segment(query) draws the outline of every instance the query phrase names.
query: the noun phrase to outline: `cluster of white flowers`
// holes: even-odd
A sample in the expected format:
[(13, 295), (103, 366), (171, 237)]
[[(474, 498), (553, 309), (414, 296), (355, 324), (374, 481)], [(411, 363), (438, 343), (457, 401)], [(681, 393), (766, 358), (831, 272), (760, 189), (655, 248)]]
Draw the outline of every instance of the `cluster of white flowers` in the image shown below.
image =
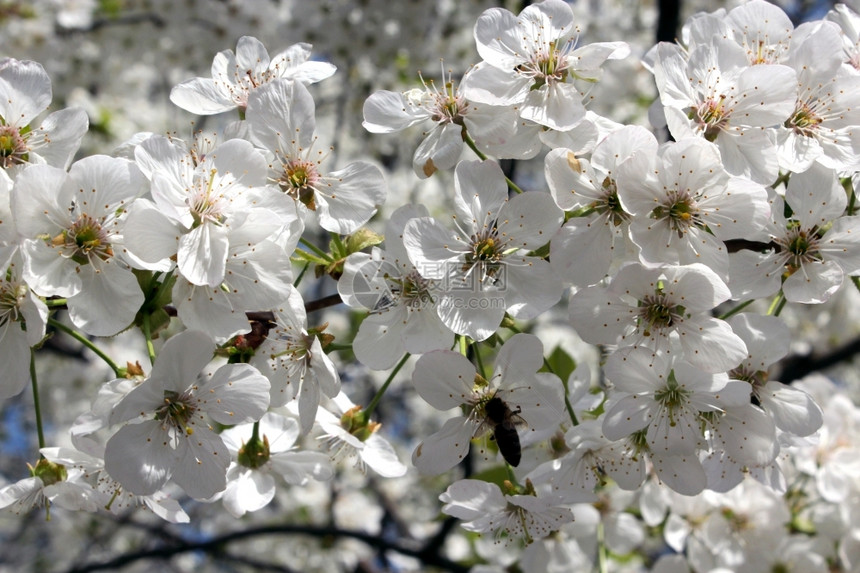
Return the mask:
[[(33, 386), (41, 456), (25, 478), (0, 488), (0, 506), (21, 513), (44, 506), (93, 512), (145, 507), (169, 523), (191, 522), (186, 501), (217, 503), (237, 518), (277, 503), (277, 490), (334, 479), (347, 457), (362, 472), (411, 480), (451, 472), (438, 509), (481, 537), (473, 545), (485, 571), (608, 569), (612, 553), (617, 570), (691, 571), (846, 571), (860, 569), (860, 409), (823, 375), (789, 385), (770, 379), (770, 371), (797, 348), (784, 312), (832, 303), (860, 288), (860, 220), (856, 197), (860, 168), (860, 15), (842, 4), (821, 20), (795, 26), (780, 7), (758, 0), (689, 18), (679, 43), (660, 43), (641, 57), (659, 95), (648, 112), (654, 130), (667, 129), (672, 141), (663, 142), (647, 127), (617, 123), (590, 110), (590, 93), (612, 61), (632, 57), (627, 42), (585, 43), (572, 7), (564, 0), (542, 0), (515, 14), (499, 7), (485, 10), (473, 27), (479, 61), (456, 82), (453, 70), (403, 91), (379, 90), (364, 101), (362, 126), (372, 134), (393, 134), (421, 124), (426, 130), (411, 159), (412, 179), (452, 181), (444, 206), (410, 203), (391, 210), (384, 170), (368, 159), (338, 164), (335, 148), (318, 142), (316, 89), (337, 71), (300, 42), (273, 56), (250, 35), (215, 56), (209, 76), (175, 84), (169, 101), (195, 116), (230, 114), (217, 133), (188, 138), (141, 132), (108, 155), (74, 158), (89, 127), (80, 107), (45, 113), (52, 99), (51, 81), (40, 63), (6, 58), (0, 64), (0, 399), (11, 399)], [(71, 334), (114, 370), (65, 433), (42, 436), (37, 359), (52, 332)], [(398, 389), (419, 398), (430, 422), (410, 435), (413, 471), (404, 464), (395, 429), (376, 420), (391, 384), (408, 363), (412, 381)], [(139, 331), (151, 364), (118, 366), (93, 339)], [(546, 182), (519, 184), (501, 161), (537, 160)], [(315, 322), (314, 311), (341, 304), (350, 310), (353, 324)], [(371, 399), (363, 399), (350, 382), (390, 371)], [(573, 337), (601, 355), (593, 364), (569, 350)], [(562, 310), (565, 339), (539, 334)], [(649, 527), (661, 537), (662, 557), (648, 542)]]

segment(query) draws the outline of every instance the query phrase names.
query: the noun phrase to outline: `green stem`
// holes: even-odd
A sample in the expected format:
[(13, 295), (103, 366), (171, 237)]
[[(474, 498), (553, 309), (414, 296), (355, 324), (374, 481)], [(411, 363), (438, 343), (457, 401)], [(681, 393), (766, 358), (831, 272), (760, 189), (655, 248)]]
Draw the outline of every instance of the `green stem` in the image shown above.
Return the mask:
[(30, 373), (36, 420), (39, 447), (40, 449), (45, 447), (45, 441), (43, 429), (43, 425), (41, 413), (36, 371), (35, 364), (35, 351), (30, 347)]
[(518, 486), (519, 484), (511, 466), (506, 461), (504, 465), (508, 477), (508, 481), (510, 481), (514, 486)]
[[(564, 391), (564, 400), (566, 409), (574, 427), (580, 424), (579, 423), (569, 399), (569, 388), (568, 381), (562, 380)], [(544, 359), (544, 363), (546, 367), (551, 369), (546, 359)]]
[(299, 238), (299, 242), (315, 253), (317, 255), (323, 259), (329, 262), (334, 262), (334, 259), (327, 253), (303, 237)]
[(476, 364), (478, 371), (482, 378), (486, 376), (483, 362), (480, 354), (480, 350), (478, 346), (479, 343), (476, 341), (471, 344), (475, 359)]
[(850, 177), (846, 177), (841, 180), (843, 187), (848, 194), (848, 204), (846, 210), (846, 215), (851, 216), (854, 214), (856, 202), (856, 195), (854, 191), (853, 183)]
[(607, 573), (608, 569), (608, 552), (605, 540), (605, 533), (603, 521), (602, 520), (597, 523), (598, 558), (598, 566), (600, 573)]
[(467, 350), (468, 346), (467, 339), (465, 335), (458, 335), (459, 346), (459, 350), (462, 356), (467, 356)]
[(720, 319), (725, 320), (734, 315), (740, 312), (752, 303), (754, 299), (752, 299), (738, 305), (732, 309), (728, 311), (719, 317)]
[(152, 339), (151, 326), (151, 318), (149, 314), (145, 313), (142, 318), (142, 328), (145, 339), (147, 350), (151, 365), (155, 363), (156, 355)]
[(44, 301), (46, 306), (49, 308), (63, 308), (67, 307), (67, 298), (58, 298), (56, 299), (47, 299)]
[(306, 262), (293, 284), (294, 287), (298, 287), (300, 283), (307, 271), (310, 266), (310, 262)]
[(410, 356), (411, 355), (407, 352), (395, 367), (366, 408), (364, 408), (364, 413), (368, 421), (372, 413), (380, 401), (383, 395), (393, 380), (396, 375), (401, 369), (403, 367)]
[(352, 344), (347, 344), (329, 343), (325, 348), (326, 350), (333, 351), (352, 351), (353, 347)]
[(118, 365), (91, 341), (85, 336), (79, 332), (54, 319), (49, 317), (48, 324), (59, 330), (64, 332), (81, 343), (92, 351), (108, 365), (114, 372), (117, 377), (122, 377), (122, 372)]
[[(463, 138), (468, 147), (482, 160), (486, 160), (488, 159), (486, 155), (478, 149), (474, 141), (464, 128), (463, 134)], [(505, 175), (505, 180), (509, 188), (519, 194), (523, 194), (523, 190)]]
[(786, 300), (782, 290), (781, 289), (772, 302), (768, 310), (767, 315), (779, 316), (786, 303)]
[(340, 256), (344, 256), (347, 254), (347, 250), (340, 236), (336, 233), (331, 233), (332, 240), (339, 255)]

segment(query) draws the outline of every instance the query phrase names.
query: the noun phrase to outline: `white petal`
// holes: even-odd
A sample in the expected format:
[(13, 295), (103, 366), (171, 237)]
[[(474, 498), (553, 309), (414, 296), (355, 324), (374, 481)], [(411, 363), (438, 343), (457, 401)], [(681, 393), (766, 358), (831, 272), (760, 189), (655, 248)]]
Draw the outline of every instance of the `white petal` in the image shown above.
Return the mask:
[(161, 429), (160, 422), (153, 420), (137, 424), (130, 424), (121, 428), (108, 440), (105, 450), (105, 469), (111, 476), (122, 484), (124, 489), (138, 495), (151, 495), (161, 488), (173, 472), (176, 462), (176, 453), (168, 442), (167, 433)]
[(768, 413), (772, 415), (777, 426), (782, 430), (801, 437), (811, 435), (820, 428), (823, 422), (823, 415), (821, 409), (815, 402), (811, 396), (802, 390), (771, 380), (758, 394), (762, 405)]
[(116, 261), (104, 263), (100, 261), (81, 266), (79, 274), (83, 288), (77, 295), (67, 298), (70, 317), (75, 326), (88, 333), (97, 336), (112, 336), (130, 325), (133, 321), (138, 310), (145, 300), (136, 278), (129, 269), (122, 268)]
[(379, 435), (373, 433), (365, 442), (365, 447), (359, 453), (361, 457), (368, 466), (383, 477), (399, 477), (405, 475), (407, 468), (399, 459), (391, 444)]
[(412, 457), (413, 464), (421, 473), (429, 475), (437, 475), (446, 471), (458, 464), (467, 455), (474, 427), (465, 417), (456, 417), (447, 420), (441, 429), (424, 440), (415, 450)]
[(276, 490), (274, 480), (271, 475), (243, 467), (238, 474), (229, 482), (222, 498), (222, 502), (230, 514), (237, 518), (242, 516), (246, 512), (254, 512), (266, 506), (274, 497)]
[(255, 368), (247, 364), (226, 364), (218, 369), (210, 379), (197, 391), (201, 405), (215, 421), (227, 425), (240, 424), (259, 420), (268, 408), (270, 385), (268, 379)]
[(224, 490), (226, 486), (226, 472), (230, 462), (230, 454), (220, 437), (206, 428), (198, 426), (193, 434), (181, 437), (176, 452), (172, 480), (183, 488), (186, 493), (193, 498), (202, 500), (210, 498), (217, 493)]
[(413, 158), (413, 169), (417, 176), (423, 179), (431, 176), (438, 170), (448, 170), (456, 164), (462, 153), (463, 147), (463, 128), (459, 125), (452, 123), (448, 123), (433, 128), (417, 148)]
[(179, 270), (186, 279), (193, 284), (202, 286), (219, 287), (224, 278), (229, 245), (228, 228), (219, 226), (206, 222), (180, 237), (177, 254), (177, 262)]
[(701, 464), (695, 455), (687, 456), (658, 456), (652, 454), (651, 458), (657, 475), (663, 483), (675, 491), (683, 495), (692, 496), (701, 492), (707, 484), (707, 477)]
[(416, 390), (420, 396), (432, 406), (440, 410), (448, 410), (466, 403), (472, 392), (476, 373), (473, 365), (459, 353), (446, 350), (439, 350), (422, 355), (417, 362), (413, 373), (412, 380)]
[(370, 133), (390, 133), (402, 130), (415, 124), (429, 117), (428, 113), (422, 109), (413, 105), (400, 93), (382, 90), (374, 93), (364, 102), (363, 111), (364, 120), (362, 124)]
[(198, 77), (181, 83), (173, 87), (170, 94), (170, 100), (179, 107), (187, 111), (200, 115), (212, 115), (235, 109), (238, 105), (223, 92), (221, 88), (210, 78)]

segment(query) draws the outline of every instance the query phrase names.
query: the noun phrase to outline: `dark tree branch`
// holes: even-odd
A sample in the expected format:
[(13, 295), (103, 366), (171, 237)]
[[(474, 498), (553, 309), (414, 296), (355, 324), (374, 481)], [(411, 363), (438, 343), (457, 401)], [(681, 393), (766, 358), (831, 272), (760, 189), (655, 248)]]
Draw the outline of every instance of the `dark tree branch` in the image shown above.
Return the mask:
[(656, 42), (666, 41), (667, 42), (675, 42), (678, 36), (678, 31), (680, 23), (681, 0), (659, 0), (658, 7), (659, 12), (656, 34)]
[(339, 294), (335, 293), (316, 300), (305, 302), (305, 309), (307, 313), (309, 313), (340, 304), (343, 302)]
[(216, 555), (222, 554), (224, 547), (233, 542), (268, 535), (306, 535), (319, 538), (351, 538), (361, 541), (369, 546), (386, 551), (392, 551), (421, 560), (424, 565), (434, 567), (454, 573), (467, 573), (469, 568), (449, 560), (436, 552), (427, 552), (425, 548), (416, 547), (402, 543), (396, 543), (364, 532), (343, 530), (333, 527), (318, 527), (302, 525), (279, 525), (275, 526), (263, 526), (225, 534), (207, 541), (197, 542), (184, 541), (179, 545), (167, 546), (127, 553), (108, 561), (80, 565), (69, 569), (67, 573), (87, 573), (92, 571), (117, 570), (136, 562), (144, 560), (168, 560), (177, 555), (194, 551), (200, 551)]
[(782, 369), (777, 379), (786, 384), (800, 379), (809, 374), (827, 369), (840, 363), (852, 360), (860, 353), (860, 338), (857, 338), (847, 344), (828, 353), (819, 356), (807, 355), (789, 357), (781, 363)]

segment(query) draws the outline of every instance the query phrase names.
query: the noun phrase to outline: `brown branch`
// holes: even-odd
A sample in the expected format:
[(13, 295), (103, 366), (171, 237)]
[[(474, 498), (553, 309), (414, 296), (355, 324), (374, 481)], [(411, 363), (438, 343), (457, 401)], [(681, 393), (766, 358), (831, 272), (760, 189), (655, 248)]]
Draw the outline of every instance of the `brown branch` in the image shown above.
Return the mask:
[(404, 543), (396, 543), (364, 532), (339, 529), (335, 527), (323, 527), (287, 525), (257, 527), (229, 533), (201, 542), (192, 542), (184, 541), (180, 544), (126, 553), (108, 561), (80, 565), (69, 569), (67, 573), (87, 573), (92, 571), (117, 570), (136, 562), (150, 559), (163, 561), (184, 553), (199, 551), (220, 554), (226, 545), (233, 542), (268, 535), (305, 535), (322, 539), (331, 538), (350, 538), (358, 540), (374, 548), (385, 551), (392, 551), (421, 560), (424, 565), (436, 567), (454, 573), (467, 573), (469, 568), (449, 560), (436, 552), (427, 552), (425, 548), (413, 547)]

